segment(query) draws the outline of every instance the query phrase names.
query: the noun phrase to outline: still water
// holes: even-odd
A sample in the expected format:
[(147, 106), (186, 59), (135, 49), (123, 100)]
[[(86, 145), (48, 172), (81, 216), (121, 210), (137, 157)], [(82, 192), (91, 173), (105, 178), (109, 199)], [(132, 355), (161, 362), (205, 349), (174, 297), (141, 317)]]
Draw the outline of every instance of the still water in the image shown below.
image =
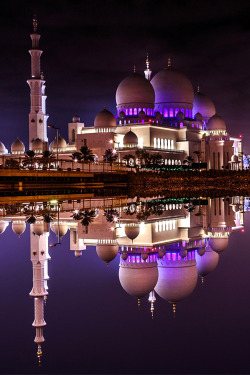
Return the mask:
[(162, 200), (100, 199), (4, 204), (0, 205), (0, 261), (1, 311), (0, 328), (1, 336), (0, 373), (130, 373), (249, 373), (250, 301), (250, 228), (249, 199), (241, 197), (222, 198), (187, 201), (166, 199)]

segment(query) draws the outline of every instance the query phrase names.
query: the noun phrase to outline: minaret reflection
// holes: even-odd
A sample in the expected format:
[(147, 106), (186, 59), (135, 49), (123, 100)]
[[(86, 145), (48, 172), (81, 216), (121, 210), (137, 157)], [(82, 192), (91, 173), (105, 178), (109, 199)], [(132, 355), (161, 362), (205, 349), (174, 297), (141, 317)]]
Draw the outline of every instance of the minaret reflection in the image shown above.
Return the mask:
[(34, 320), (32, 325), (36, 330), (36, 335), (34, 341), (38, 346), (37, 353), (39, 364), (41, 363), (42, 349), (42, 345), (45, 340), (43, 334), (43, 329), (46, 325), (44, 317), (44, 307), (45, 299), (48, 294), (48, 290), (47, 281), (49, 279), (48, 272), (48, 261), (50, 258), (48, 251), (48, 243), (49, 229), (48, 224), (42, 222), (38, 222), (30, 225), (30, 240), (31, 258), (33, 270), (33, 286), (31, 291), (30, 296), (34, 298)]

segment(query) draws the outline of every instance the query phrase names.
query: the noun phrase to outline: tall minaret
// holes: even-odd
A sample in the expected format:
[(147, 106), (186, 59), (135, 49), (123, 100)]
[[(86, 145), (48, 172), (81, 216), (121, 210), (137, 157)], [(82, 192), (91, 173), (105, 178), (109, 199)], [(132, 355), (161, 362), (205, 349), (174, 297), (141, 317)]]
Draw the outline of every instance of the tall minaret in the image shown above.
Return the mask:
[(149, 80), (151, 79), (152, 70), (150, 70), (149, 64), (150, 64), (148, 55), (147, 53), (146, 64), (146, 70), (144, 71), (145, 77), (148, 81)]
[(47, 287), (48, 272), (47, 271), (47, 263), (50, 258), (48, 251), (48, 239), (49, 233), (45, 232), (39, 236), (38, 235), (34, 235), (32, 226), (31, 224), (30, 233), (31, 259), (33, 267), (33, 286), (31, 291), (30, 296), (34, 298), (34, 320), (32, 326), (36, 328), (36, 335), (34, 341), (38, 346), (37, 354), (39, 362), (41, 362), (42, 350), (42, 344), (45, 340), (43, 334), (43, 329), (46, 325), (44, 318), (44, 303), (45, 299), (48, 294)]
[(31, 56), (31, 78), (27, 82), (30, 87), (30, 95), (31, 101), (29, 119), (29, 147), (31, 150), (31, 145), (33, 140), (39, 138), (44, 142), (44, 150), (48, 149), (47, 148), (47, 144), (48, 140), (47, 135), (47, 122), (48, 116), (46, 113), (46, 104), (45, 85), (45, 81), (43, 75), (41, 71), (40, 63), (40, 59), (42, 52), (39, 48), (39, 42), (40, 36), (37, 32), (37, 24), (36, 16), (34, 16), (33, 23), (33, 32), (30, 36), (32, 41), (32, 48), (29, 52)]

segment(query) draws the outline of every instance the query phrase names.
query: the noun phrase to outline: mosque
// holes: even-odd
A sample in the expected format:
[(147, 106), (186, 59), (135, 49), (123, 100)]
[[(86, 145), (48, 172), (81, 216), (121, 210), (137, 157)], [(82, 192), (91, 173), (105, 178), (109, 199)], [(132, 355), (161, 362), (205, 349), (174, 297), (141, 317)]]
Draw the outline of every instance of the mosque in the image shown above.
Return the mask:
[[(29, 52), (31, 56), (31, 78), (27, 81), (30, 88), (29, 141), (29, 149), (34, 151), (38, 155), (48, 149), (59, 154), (59, 159), (67, 161), (71, 155), (85, 145), (93, 151), (96, 163), (102, 161), (105, 151), (111, 148), (118, 153), (118, 160), (122, 162), (125, 155), (134, 155), (138, 148), (145, 150), (150, 154), (155, 153), (162, 155), (162, 162), (167, 165), (181, 165), (188, 155), (196, 161), (206, 163), (209, 169), (235, 169), (242, 168), (242, 139), (231, 136), (228, 132), (226, 124), (222, 117), (217, 114), (214, 104), (211, 99), (201, 92), (199, 88), (195, 91), (190, 79), (176, 69), (169, 58), (167, 66), (153, 76), (150, 67), (150, 62), (147, 55), (144, 76), (137, 73), (136, 69), (121, 81), (116, 90), (116, 98), (117, 114), (113, 114), (105, 107), (96, 116), (92, 126), (85, 126), (78, 116), (74, 116), (72, 120), (68, 125), (68, 137), (67, 141), (59, 135), (49, 145), (47, 131), (47, 123), (45, 81), (41, 68), (40, 60), (42, 51), (39, 47), (40, 36), (37, 30), (37, 21), (34, 17), (33, 24), (33, 31), (31, 35), (32, 45)], [(23, 142), (18, 139), (11, 144), (11, 154), (0, 142), (0, 155), (7, 157), (22, 157), (25, 153), (25, 147)]]

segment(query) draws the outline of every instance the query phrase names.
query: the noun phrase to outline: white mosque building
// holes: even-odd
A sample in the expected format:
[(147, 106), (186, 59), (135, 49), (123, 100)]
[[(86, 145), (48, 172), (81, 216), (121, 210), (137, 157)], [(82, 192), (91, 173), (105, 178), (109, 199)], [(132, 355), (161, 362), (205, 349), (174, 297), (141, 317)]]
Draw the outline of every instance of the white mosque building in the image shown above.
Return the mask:
[[(114, 116), (106, 107), (97, 114), (91, 126), (85, 126), (78, 116), (74, 116), (72, 120), (68, 125), (68, 141), (60, 136), (48, 144), (45, 84), (44, 77), (41, 70), (40, 59), (42, 51), (39, 47), (40, 36), (37, 31), (37, 20), (33, 19), (33, 31), (31, 35), (32, 45), (29, 52), (31, 56), (31, 78), (27, 81), (30, 88), (29, 139), (29, 148), (39, 155), (45, 150), (49, 149), (54, 152), (59, 152), (59, 159), (69, 160), (73, 152), (78, 151), (83, 145), (87, 145), (95, 153), (96, 161), (103, 161), (103, 155), (107, 149), (112, 148), (118, 152), (120, 162), (126, 154), (135, 155), (135, 151), (139, 148), (143, 149), (149, 153), (159, 153), (166, 165), (180, 165), (187, 156), (191, 156), (196, 161), (207, 163), (208, 169), (235, 169), (242, 168), (242, 139), (233, 137), (228, 133), (226, 123), (216, 112), (215, 105), (199, 88), (195, 91), (189, 78), (177, 70), (169, 59), (166, 67), (154, 75), (152, 73), (148, 56), (146, 60), (146, 68), (142, 76), (135, 70), (121, 81), (116, 90), (116, 100), (117, 112)], [(9, 155), (5, 146), (0, 142), (0, 155), (12, 157), (23, 156), (25, 152), (25, 147), (22, 141), (18, 139), (11, 146), (11, 151)]]

